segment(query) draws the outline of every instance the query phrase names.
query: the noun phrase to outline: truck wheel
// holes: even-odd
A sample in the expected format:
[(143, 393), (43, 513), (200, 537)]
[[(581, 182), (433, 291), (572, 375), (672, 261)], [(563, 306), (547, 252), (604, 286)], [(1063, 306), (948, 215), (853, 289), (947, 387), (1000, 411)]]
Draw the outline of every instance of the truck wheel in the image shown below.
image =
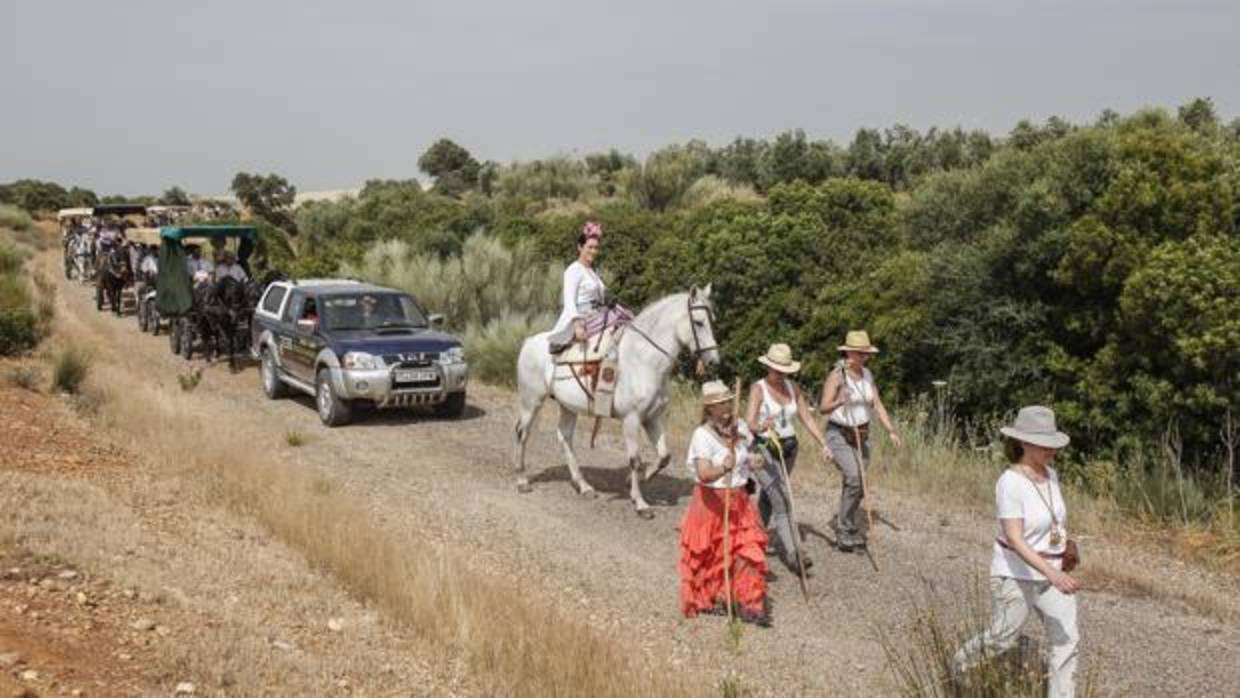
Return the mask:
[(279, 377), (274, 357), (269, 350), (264, 349), (262, 353), (260, 370), (263, 388), (264, 392), (269, 399), (279, 399), (287, 395), (287, 387)]
[(464, 390), (460, 392), (450, 393), (445, 401), (435, 407), (435, 412), (436, 416), (454, 419), (459, 418), (464, 414), (466, 403), (466, 394)]
[(341, 399), (335, 393), (331, 383), (329, 371), (325, 369), (321, 369), (316, 376), (316, 403), (321, 422), (328, 427), (340, 426), (348, 423), (351, 418), (351, 407), (347, 400)]

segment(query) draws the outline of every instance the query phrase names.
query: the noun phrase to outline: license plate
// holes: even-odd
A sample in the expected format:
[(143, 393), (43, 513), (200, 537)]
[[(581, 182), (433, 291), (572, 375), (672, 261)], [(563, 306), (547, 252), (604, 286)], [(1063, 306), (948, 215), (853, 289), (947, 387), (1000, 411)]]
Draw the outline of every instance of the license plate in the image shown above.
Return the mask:
[(394, 381), (402, 383), (417, 382), (434, 381), (437, 377), (436, 371), (420, 370), (396, 370), (394, 376)]

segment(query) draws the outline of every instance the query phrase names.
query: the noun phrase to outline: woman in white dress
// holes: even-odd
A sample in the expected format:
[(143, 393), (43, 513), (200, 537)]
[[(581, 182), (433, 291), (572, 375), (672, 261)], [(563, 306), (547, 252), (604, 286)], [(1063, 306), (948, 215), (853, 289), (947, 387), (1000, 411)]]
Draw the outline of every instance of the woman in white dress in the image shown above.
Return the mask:
[(599, 252), (602, 232), (601, 226), (594, 222), (587, 222), (577, 238), (578, 258), (566, 268), (563, 278), (562, 295), (562, 311), (549, 336), (550, 351), (554, 354), (562, 351), (574, 343), (583, 341), (608, 327), (626, 323), (632, 320), (632, 313), (620, 306), (605, 307), (606, 287), (594, 267)]

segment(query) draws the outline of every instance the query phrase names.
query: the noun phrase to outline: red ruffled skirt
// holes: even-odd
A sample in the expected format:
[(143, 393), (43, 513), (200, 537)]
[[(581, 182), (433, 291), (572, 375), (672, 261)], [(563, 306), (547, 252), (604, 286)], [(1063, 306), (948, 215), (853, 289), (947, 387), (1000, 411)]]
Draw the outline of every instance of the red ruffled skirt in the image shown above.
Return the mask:
[(730, 490), (714, 489), (698, 484), (694, 489), (692, 499), (682, 519), (679, 563), (681, 608), (685, 617), (693, 617), (726, 601), (724, 570), (723, 514), (725, 495), (730, 501), (729, 524), (732, 599), (744, 608), (761, 612), (766, 591), (767, 566), (764, 554), (768, 538), (748, 495), (742, 487)]

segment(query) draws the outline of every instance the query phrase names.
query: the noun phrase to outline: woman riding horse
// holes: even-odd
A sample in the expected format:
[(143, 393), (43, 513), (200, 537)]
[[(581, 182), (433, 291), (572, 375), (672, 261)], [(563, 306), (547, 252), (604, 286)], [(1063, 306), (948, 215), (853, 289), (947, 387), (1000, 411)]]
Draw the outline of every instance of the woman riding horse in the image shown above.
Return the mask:
[(609, 327), (626, 324), (632, 320), (633, 315), (630, 310), (617, 304), (605, 308), (605, 284), (593, 267), (600, 248), (602, 229), (598, 223), (587, 221), (577, 239), (578, 258), (566, 268), (563, 276), (562, 297), (562, 310), (549, 338), (551, 352), (556, 355), (576, 342), (582, 342)]

